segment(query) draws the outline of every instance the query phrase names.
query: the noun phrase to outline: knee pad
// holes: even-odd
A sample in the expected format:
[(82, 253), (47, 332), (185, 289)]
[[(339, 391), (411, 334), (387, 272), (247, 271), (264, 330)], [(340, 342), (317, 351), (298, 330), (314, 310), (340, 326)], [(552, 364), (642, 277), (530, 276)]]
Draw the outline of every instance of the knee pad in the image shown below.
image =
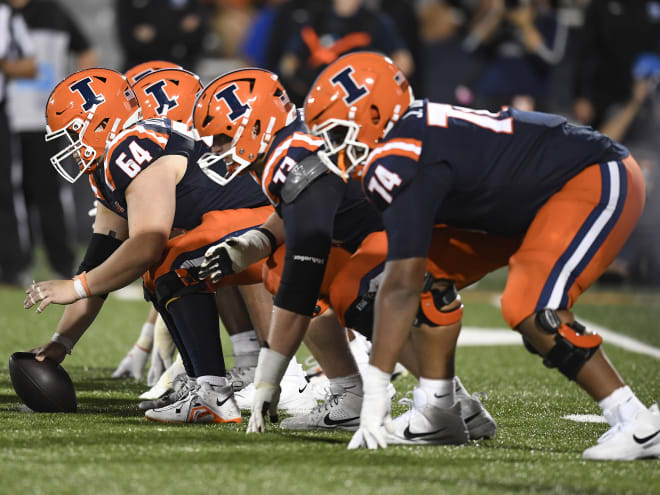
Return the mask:
[(545, 332), (555, 335), (555, 344), (543, 359), (543, 364), (549, 368), (556, 368), (568, 378), (574, 380), (581, 368), (597, 350), (602, 342), (602, 337), (595, 333), (586, 333), (586, 327), (575, 321), (571, 323), (561, 323), (556, 311), (551, 309), (544, 309), (536, 313), (536, 322)]
[[(441, 279), (435, 279), (431, 274), (427, 272), (424, 282), (424, 286), (420, 298), (420, 305), (415, 319), (414, 326), (419, 326), (425, 324), (432, 326), (445, 326), (460, 322), (463, 315), (463, 306), (461, 302), (460, 297), (453, 282), (444, 280), (450, 284), (446, 287), (433, 287)], [(453, 304), (458, 301), (458, 305)]]

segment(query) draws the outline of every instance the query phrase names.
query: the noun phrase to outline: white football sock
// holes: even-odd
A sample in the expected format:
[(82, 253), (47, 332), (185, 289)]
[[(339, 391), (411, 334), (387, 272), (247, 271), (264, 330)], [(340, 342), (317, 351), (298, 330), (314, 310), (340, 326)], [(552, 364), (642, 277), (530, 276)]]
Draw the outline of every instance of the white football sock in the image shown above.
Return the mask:
[(447, 408), (451, 407), (454, 403), (455, 399), (455, 386), (453, 378), (451, 379), (431, 379), (420, 377), (419, 382), (419, 386), (426, 394), (428, 403), (436, 407)]
[(250, 330), (229, 336), (233, 347), (233, 353), (235, 360), (235, 366), (241, 368), (256, 367), (257, 365), (260, 346), (258, 338), (255, 330)]
[(340, 389), (344, 391), (352, 393), (359, 396), (363, 396), (362, 383), (362, 379), (360, 373), (355, 373), (355, 374), (342, 377), (329, 378), (329, 384), (332, 390), (336, 390)]
[(614, 426), (620, 423), (624, 424), (633, 421), (638, 411), (645, 408), (644, 404), (640, 401), (628, 386), (623, 386), (613, 391), (610, 395), (598, 402), (598, 404), (603, 411), (603, 415), (610, 425)]
[(204, 375), (196, 378), (197, 384), (207, 383), (213, 386), (223, 386), (227, 385), (227, 381), (226, 377), (217, 376), (211, 375)]

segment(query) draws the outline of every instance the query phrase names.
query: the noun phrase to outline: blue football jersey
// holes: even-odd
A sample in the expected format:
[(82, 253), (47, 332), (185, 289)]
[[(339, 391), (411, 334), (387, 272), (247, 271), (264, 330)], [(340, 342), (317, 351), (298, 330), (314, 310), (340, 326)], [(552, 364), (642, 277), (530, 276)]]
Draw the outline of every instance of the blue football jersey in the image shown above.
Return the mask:
[[(306, 172), (296, 173), (298, 164), (309, 159), (319, 161), (316, 152), (323, 147), (323, 139), (309, 135), (307, 128), (300, 119), (279, 132), (268, 153), (262, 177), (262, 189), (286, 224), (292, 222), (297, 222), (296, 228), (299, 232), (321, 230), (320, 219), (330, 213), (331, 224), (324, 227), (330, 229), (334, 245), (340, 245), (353, 252), (368, 234), (384, 229), (378, 212), (363, 195), (358, 184), (351, 181), (347, 183), (337, 176), (328, 171), (321, 164), (323, 180), (314, 179), (300, 189), (299, 195), (292, 199), (283, 198), (283, 188), (292, 175), (297, 176), (292, 180), (299, 180)], [(318, 198), (311, 207), (307, 204), (301, 207), (307, 209), (303, 214), (311, 221), (301, 221), (301, 213), (295, 213), (299, 208), (296, 202), (301, 203), (298, 198), (310, 195)], [(318, 208), (316, 212), (311, 210)]]
[(363, 191), (382, 212), (390, 244), (389, 259), (426, 256), (433, 224), (443, 224), (508, 236), (518, 236), (525, 233), (539, 208), (570, 179), (590, 164), (621, 159), (628, 155), (627, 149), (591, 128), (569, 124), (564, 118), (556, 115), (507, 109), (494, 113), (419, 100), (414, 102), (381, 143), (369, 155), (363, 176)]
[(176, 207), (173, 228), (190, 229), (200, 224), (202, 215), (210, 211), (257, 207), (265, 205), (267, 201), (259, 187), (251, 177), (247, 176), (237, 178), (226, 186), (220, 187), (206, 176), (197, 164), (197, 160), (210, 149), (204, 142), (193, 138), (184, 125), (165, 118), (156, 118), (138, 122), (129, 128), (124, 130), (112, 141), (103, 164), (90, 177), (90, 184), (97, 199), (110, 209), (127, 218), (125, 192), (132, 180), (143, 170), (162, 156), (179, 155), (188, 159), (186, 172), (176, 187)]

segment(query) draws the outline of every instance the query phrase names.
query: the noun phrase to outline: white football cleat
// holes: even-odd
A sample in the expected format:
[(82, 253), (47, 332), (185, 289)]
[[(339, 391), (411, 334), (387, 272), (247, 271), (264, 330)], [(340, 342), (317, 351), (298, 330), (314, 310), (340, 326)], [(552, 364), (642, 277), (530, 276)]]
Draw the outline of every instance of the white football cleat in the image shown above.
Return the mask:
[(328, 377), (324, 374), (316, 374), (307, 378), (313, 394), (315, 400), (320, 401), (325, 401), (329, 391), (330, 386)]
[(284, 419), (279, 426), (283, 429), (298, 430), (335, 430), (356, 431), (359, 427), (362, 402), (363, 396), (347, 391), (342, 387), (336, 387), (336, 390), (329, 390), (325, 398), (324, 402), (312, 409), (309, 413)]
[(491, 439), (495, 437), (497, 428), (497, 424), (491, 415), (484, 407), (479, 397), (482, 394), (476, 393), (470, 395), (461, 383), (460, 378), (454, 376), (455, 390), (455, 400), (461, 405), (461, 415), (467, 426), (470, 440)]
[[(314, 398), (312, 390), (307, 381), (304, 377), (285, 375), (280, 383), (281, 389), (278, 407), (278, 411), (293, 415), (299, 415), (308, 413), (317, 406), (317, 402)], [(237, 403), (241, 410), (250, 411), (253, 403), (255, 390), (253, 382), (251, 384), (239, 391), (235, 394)]]
[(137, 345), (134, 345), (124, 358), (121, 361), (118, 366), (111, 375), (112, 378), (132, 378), (137, 381), (141, 380), (149, 357), (150, 353)]
[(250, 384), (254, 382), (254, 379), (256, 370), (256, 366), (244, 367), (237, 367), (235, 366), (227, 370), (227, 377), (232, 384), (233, 388), (235, 392), (241, 390)]
[(225, 378), (223, 385), (212, 385), (205, 382), (196, 386), (182, 399), (170, 405), (160, 408), (146, 411), (145, 416), (148, 420), (166, 423), (241, 423), (241, 414), (234, 397), (233, 387)]
[(181, 374), (185, 375), (185, 368), (181, 357), (179, 354), (174, 362), (160, 377), (156, 383), (148, 390), (140, 395), (139, 398), (142, 399), (154, 400), (159, 398), (175, 389), (174, 382)]
[(660, 458), (660, 411), (657, 404), (653, 404), (650, 408), (639, 411), (632, 422), (626, 423), (619, 423), (602, 435), (595, 446), (590, 447), (583, 452), (583, 458), (590, 460), (611, 460), (626, 461), (644, 458)]
[(164, 407), (180, 400), (186, 396), (191, 390), (195, 389), (197, 385), (195, 379), (189, 377), (184, 373), (177, 376), (174, 380), (173, 387), (157, 398), (143, 401), (138, 404), (138, 408), (142, 410), (156, 409)]
[(467, 427), (461, 415), (461, 406), (457, 401), (451, 408), (440, 408), (427, 404), (426, 393), (418, 386), (413, 391), (413, 408), (409, 411), (394, 419), (386, 428), (387, 433), (386, 438), (388, 444), (427, 445), (464, 444), (468, 442), (469, 438)]

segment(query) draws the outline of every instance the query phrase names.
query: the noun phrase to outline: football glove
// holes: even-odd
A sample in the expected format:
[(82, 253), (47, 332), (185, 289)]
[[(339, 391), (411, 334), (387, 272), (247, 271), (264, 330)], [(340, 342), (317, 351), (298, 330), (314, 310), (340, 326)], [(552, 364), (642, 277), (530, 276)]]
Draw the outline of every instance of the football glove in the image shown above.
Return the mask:
[(361, 448), (366, 448), (373, 450), (387, 447), (386, 434), (385, 428), (389, 427), (392, 420), (389, 413), (390, 407), (390, 397), (387, 390), (391, 376), (372, 365), (368, 365), (364, 373), (363, 382), (364, 397), (362, 405), (359, 428), (353, 436), (348, 445), (349, 450)]
[(199, 279), (211, 278), (211, 282), (215, 283), (225, 276), (243, 271), (250, 265), (270, 255), (272, 251), (271, 241), (265, 233), (258, 229), (252, 229), (238, 237), (231, 237), (209, 248), (205, 253), (205, 257), (200, 266)]
[(246, 432), (247, 434), (254, 433), (262, 433), (266, 431), (266, 425), (265, 418), (267, 412), (271, 423), (275, 423), (279, 421), (277, 411), (277, 407), (279, 402), (280, 390), (280, 386), (261, 382), (255, 383), (255, 394), (251, 411), (251, 415)]
[(121, 361), (118, 366), (112, 374), (112, 378), (122, 378), (127, 377), (132, 378), (137, 381), (142, 378), (149, 354), (150, 353), (141, 348), (136, 343)]
[(162, 318), (158, 316), (154, 326), (153, 345), (151, 357), (151, 364), (147, 376), (147, 385), (152, 387), (156, 384), (163, 373), (172, 365), (175, 348), (175, 345), (167, 328)]
[(247, 433), (262, 433), (266, 430), (265, 415), (269, 414), (271, 422), (278, 422), (277, 409), (281, 389), (279, 385), (290, 361), (289, 357), (263, 346), (260, 351), (254, 380), (255, 386), (255, 395), (253, 401), (250, 420), (247, 429)]

